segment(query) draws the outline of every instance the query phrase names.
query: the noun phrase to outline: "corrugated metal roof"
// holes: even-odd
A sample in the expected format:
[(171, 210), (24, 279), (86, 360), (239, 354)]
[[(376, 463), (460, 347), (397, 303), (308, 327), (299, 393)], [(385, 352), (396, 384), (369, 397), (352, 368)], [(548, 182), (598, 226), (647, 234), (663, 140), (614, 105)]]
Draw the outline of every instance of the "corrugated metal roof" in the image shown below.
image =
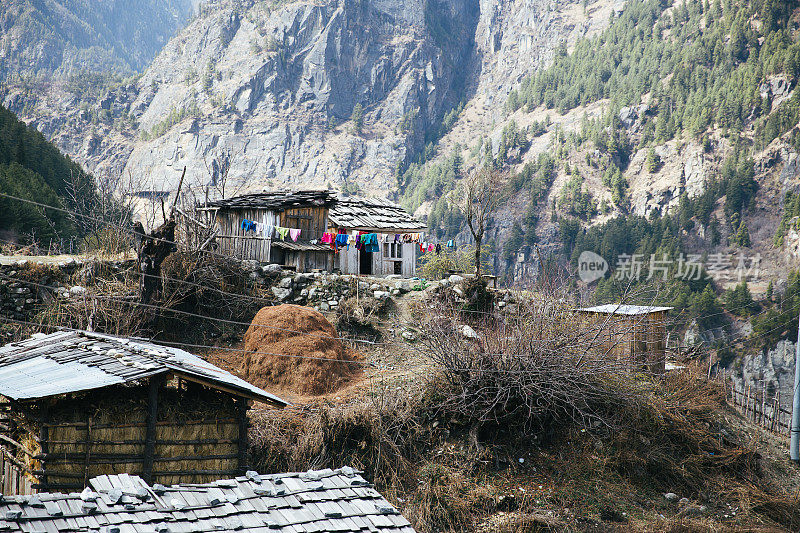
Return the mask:
[(248, 194), (209, 202), (202, 207), (209, 208), (225, 208), (229, 209), (242, 208), (263, 208), (277, 210), (282, 210), (294, 207), (315, 206), (332, 205), (336, 200), (336, 195), (333, 191), (321, 190), (308, 190), (306, 191), (285, 191)]
[(197, 356), (177, 348), (163, 346), (148, 342), (87, 332), (61, 331), (47, 335), (38, 334), (27, 340), (6, 345), (0, 348), (0, 395), (17, 400), (31, 399), (94, 389), (138, 380), (159, 374), (173, 373), (204, 382), (213, 387), (226, 388), (247, 397), (286, 406), (286, 401), (255, 386), (204, 360)]
[(673, 307), (642, 306), (636, 305), (609, 304), (606, 304), (593, 307), (580, 309), (578, 311), (608, 314), (631, 315), (639, 315), (672, 310)]
[(351, 198), (341, 198), (331, 209), (328, 216), (330, 226), (341, 228), (359, 230), (375, 230), (387, 232), (415, 232), (424, 230), (427, 226), (407, 212), (401, 206), (382, 200), (377, 199)]
[(144, 533), (165, 532), (178, 533), (224, 531), (271, 533), (330, 532), (353, 533), (414, 533), (410, 523), (355, 470), (345, 467), (340, 469), (265, 475), (249, 472), (245, 476), (203, 484), (164, 486), (159, 485), (149, 486), (139, 477), (126, 474), (100, 476), (90, 481), (90, 487), (79, 494), (55, 494), (43, 493), (33, 496), (3, 496), (0, 502), (0, 531), (68, 531)]

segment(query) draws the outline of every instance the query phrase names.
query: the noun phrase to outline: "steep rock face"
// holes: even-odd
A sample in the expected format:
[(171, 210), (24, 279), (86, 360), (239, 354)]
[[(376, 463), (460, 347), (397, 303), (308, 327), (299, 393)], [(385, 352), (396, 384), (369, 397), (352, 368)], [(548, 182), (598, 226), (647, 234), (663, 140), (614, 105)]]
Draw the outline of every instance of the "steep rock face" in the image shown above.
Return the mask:
[(747, 356), (743, 359), (741, 367), (734, 371), (732, 378), (741, 389), (745, 385), (749, 385), (755, 390), (761, 390), (765, 384), (770, 393), (780, 392), (782, 406), (791, 406), (794, 383), (795, 363), (795, 344), (787, 340), (782, 340), (772, 349), (765, 352)]
[[(177, 186), (178, 169), (188, 167), (189, 187), (218, 194), (221, 181), (228, 182), (227, 193), (281, 186), (313, 186), (356, 187), (384, 196), (392, 188), (396, 166), (424, 145), (425, 131), (462, 97), (464, 86), (458, 82), (474, 52), (473, 42), (478, 10), (476, 0), (402, 1), (397, 0), (298, 2), (277, 5), (243, 0), (212, 4), (170, 41), (136, 83), (110, 90), (92, 102), (94, 109), (104, 110), (114, 123), (92, 122), (75, 110), (78, 98), (64, 87), (37, 95), (11, 89), (4, 91), (4, 101), (99, 176), (122, 180), (128, 189), (168, 190)], [(350, 119), (357, 104), (364, 110), (363, 126), (359, 132)], [(55, 105), (67, 113), (58, 116), (44, 110)]]
[(0, 81), (12, 76), (51, 76), (62, 77), (85, 71), (103, 73), (111, 72), (128, 73), (144, 69), (176, 30), (186, 22), (196, 7), (199, 0), (110, 0), (104, 1), (82, 0), (0, 0)]

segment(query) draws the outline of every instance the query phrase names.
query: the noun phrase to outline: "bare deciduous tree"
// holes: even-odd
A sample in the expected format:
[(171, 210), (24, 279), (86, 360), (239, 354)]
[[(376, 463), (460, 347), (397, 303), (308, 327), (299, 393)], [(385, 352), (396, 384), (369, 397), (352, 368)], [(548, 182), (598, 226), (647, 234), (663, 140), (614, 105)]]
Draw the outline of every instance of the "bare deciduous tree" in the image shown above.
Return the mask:
[(500, 171), (485, 166), (470, 174), (463, 182), (458, 193), (460, 198), (455, 204), (465, 217), (467, 225), (475, 242), (475, 274), (479, 279), (481, 272), (481, 251), (482, 243), (490, 217), (495, 212), (502, 201), (502, 175)]

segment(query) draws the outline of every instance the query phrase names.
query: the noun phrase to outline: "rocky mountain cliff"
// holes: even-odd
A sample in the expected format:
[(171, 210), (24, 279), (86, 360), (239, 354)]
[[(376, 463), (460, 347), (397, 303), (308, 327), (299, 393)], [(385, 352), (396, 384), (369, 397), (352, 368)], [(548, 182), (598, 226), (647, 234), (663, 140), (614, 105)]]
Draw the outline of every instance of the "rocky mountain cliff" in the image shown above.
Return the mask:
[(0, 80), (40, 78), (62, 78), (87, 72), (107, 74), (130, 74), (144, 69), (172, 36), (189, 19), (200, 0), (138, 0), (134, 2), (123, 0), (98, 1), (94, 0), (0, 0)]
[[(358, 191), (398, 199), (422, 217), (429, 216), (436, 233), (455, 235), (461, 229), (443, 199), (461, 176), (492, 158), (522, 182), (495, 218), (489, 241), (495, 270), (509, 279), (529, 279), (537, 270), (530, 243), (557, 249), (563, 241), (559, 226), (564, 219), (593, 227), (619, 216), (661, 217), (680, 208), (681, 198), (700, 199), (733, 155), (753, 158), (758, 191), (749, 209), (735, 214), (747, 222), (753, 252), (763, 253), (765, 271), (778, 276), (797, 257), (797, 227), (787, 222), (779, 247), (772, 246), (784, 194), (798, 187), (797, 154), (791, 131), (763, 142), (766, 117), (790, 113), (796, 82), (789, 71), (798, 18), (778, 11), (775, 20), (767, 21), (760, 2), (708, 3), (690, 7), (658, 1), (446, 0), (279, 1), (222, 0), (208, 3), (187, 26), (176, 34), (140, 76), (112, 83), (12, 80), (0, 86), (0, 99), (98, 177), (119, 184), (123, 190), (172, 190), (186, 165), (189, 187), (198, 196), (282, 187), (329, 186), (349, 193)], [(701, 109), (703, 124), (677, 125), (666, 109), (690, 115), (674, 70), (678, 61), (700, 61), (709, 42), (721, 48), (691, 72), (713, 68), (705, 85), (715, 87), (729, 76), (723, 65), (746, 72), (765, 40), (767, 22), (790, 27), (783, 44), (763, 47), (787, 55), (748, 75), (747, 101), (720, 102), (738, 121), (716, 123)], [(723, 191), (711, 199), (713, 216), (695, 220), (682, 236), (688, 251), (736, 252), (739, 248), (728, 246), (735, 232)], [(573, 49), (588, 58), (588, 39), (599, 37), (594, 48), (639, 47), (633, 28), (653, 32), (648, 42), (657, 42), (656, 71), (637, 52), (577, 66), (568, 62)], [(542, 100), (531, 101), (532, 76), (557, 60), (563, 69), (577, 71), (574, 87), (585, 87), (572, 103), (569, 81), (552, 79), (553, 94)], [(542, 153), (556, 158), (535, 200), (525, 190)], [(657, 76), (666, 94), (644, 90)], [(603, 93), (603, 83), (622, 87), (616, 94)], [(678, 57), (681, 49), (698, 51), (689, 59)], [(614, 148), (601, 138), (613, 135)], [(575, 198), (585, 205), (576, 212)]]
[[(530, 70), (548, 61), (557, 45), (575, 40), (606, 25), (612, 4), (601, 2), (585, 14), (579, 2), (556, 3), (544, 0), (504, 0), (496, 3), (473, 0), (411, 1), (376, 0), (357, 2), (219, 2), (206, 5), (198, 16), (172, 39), (138, 79), (86, 94), (64, 83), (32, 88), (30, 84), (7, 84), (0, 95), (7, 106), (37, 127), (100, 178), (134, 180), (133, 188), (166, 190), (176, 185), (178, 170), (187, 165), (192, 187), (216, 189), (225, 180), (229, 191), (286, 186), (325, 186), (397, 197), (396, 171), (416, 158), (426, 145), (432, 146), (444, 132), (443, 120), (465, 106), (459, 128), (464, 136), (480, 136), (500, 115), (508, 91)], [(351, 120), (357, 104), (363, 111), (363, 119)]]

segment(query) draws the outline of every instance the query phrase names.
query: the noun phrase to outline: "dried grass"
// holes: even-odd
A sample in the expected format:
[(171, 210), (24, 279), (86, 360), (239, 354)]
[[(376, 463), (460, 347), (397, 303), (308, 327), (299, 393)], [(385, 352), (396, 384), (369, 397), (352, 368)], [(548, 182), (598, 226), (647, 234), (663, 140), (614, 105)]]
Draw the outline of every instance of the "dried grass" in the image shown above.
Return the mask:
[(334, 391), (351, 379), (360, 371), (360, 365), (354, 362), (355, 354), (349, 351), (341, 342), (334, 327), (318, 312), (308, 307), (293, 305), (281, 305), (262, 308), (255, 317), (244, 338), (246, 354), (242, 363), (242, 374), (253, 384), (264, 387), (276, 386), (301, 394), (322, 394)]
[(415, 485), (415, 463), (431, 445), (431, 432), (423, 423), (424, 411), (419, 398), (401, 394), (389, 395), (381, 394), (371, 396), (343, 405), (316, 405), (312, 407), (260, 411), (251, 414), (251, 456), (257, 470), (265, 472), (293, 471), (349, 465), (362, 470), (383, 489), (392, 493)]

